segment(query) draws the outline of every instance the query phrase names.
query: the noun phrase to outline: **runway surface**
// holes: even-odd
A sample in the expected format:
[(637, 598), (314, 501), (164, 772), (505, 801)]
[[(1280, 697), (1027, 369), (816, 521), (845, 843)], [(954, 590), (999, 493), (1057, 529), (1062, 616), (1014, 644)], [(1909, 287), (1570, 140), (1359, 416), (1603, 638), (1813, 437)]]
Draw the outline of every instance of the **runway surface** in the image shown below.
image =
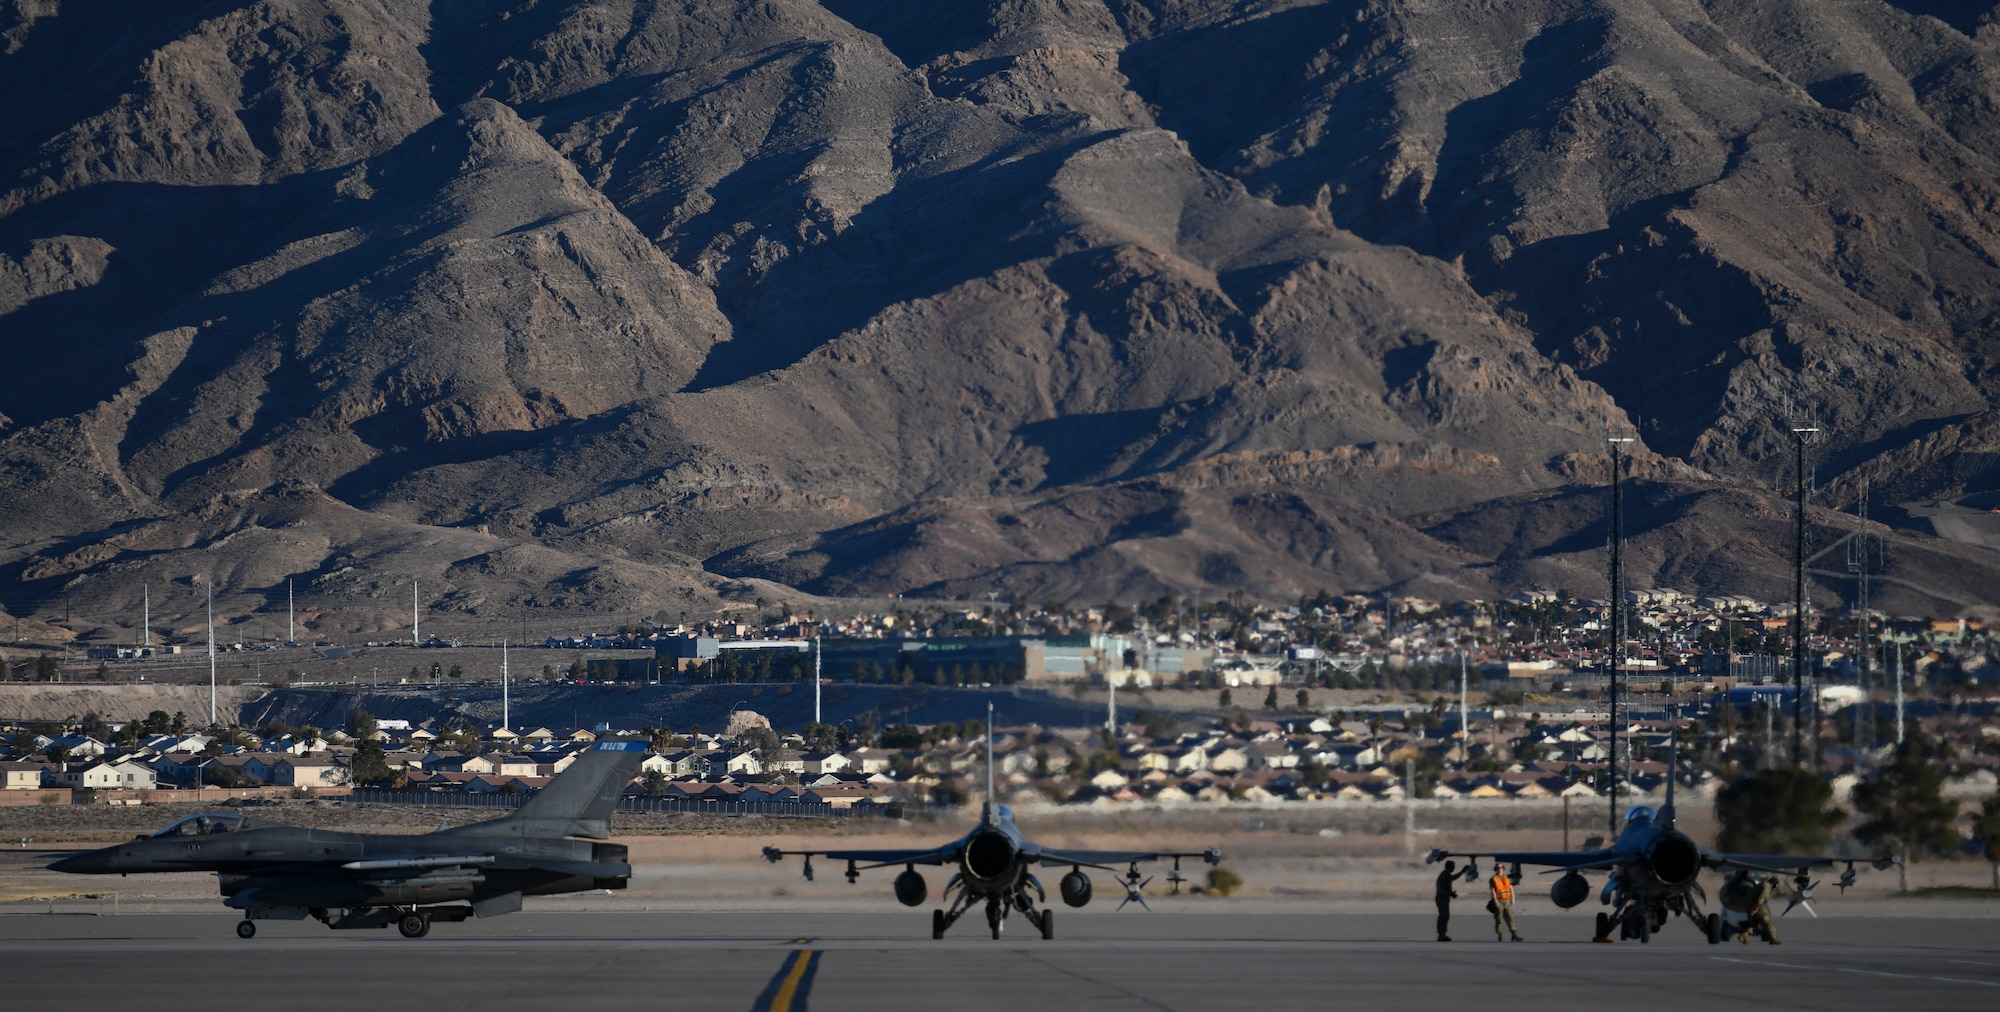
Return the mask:
[(284, 1008), (289, 1012), (375, 1008), (480, 1009), (503, 1006), (750, 1010), (1053, 1009), (1568, 1008), (1609, 1001), (1636, 1008), (2000, 1009), (2000, 921), (1990, 918), (1854, 918), (1784, 923), (1785, 946), (1709, 945), (1678, 919), (1651, 943), (1588, 944), (1588, 920), (1572, 915), (1523, 924), (1530, 942), (1495, 943), (1484, 915), (1455, 917), (1453, 944), (1430, 942), (1431, 918), (1415, 916), (1109, 912), (1057, 910), (1057, 939), (1044, 941), (1016, 917), (997, 943), (975, 917), (960, 922), (942, 942), (929, 939), (927, 910), (855, 914), (536, 912), (435, 927), (426, 939), (404, 940), (392, 930), (332, 932), (313, 922), (261, 922), (255, 939), (238, 940), (230, 913), (113, 916), (12, 914), (0, 917), (0, 949), (9, 968), (1, 1006), (12, 1008), (95, 1007), (111, 1002), (136, 1007)]

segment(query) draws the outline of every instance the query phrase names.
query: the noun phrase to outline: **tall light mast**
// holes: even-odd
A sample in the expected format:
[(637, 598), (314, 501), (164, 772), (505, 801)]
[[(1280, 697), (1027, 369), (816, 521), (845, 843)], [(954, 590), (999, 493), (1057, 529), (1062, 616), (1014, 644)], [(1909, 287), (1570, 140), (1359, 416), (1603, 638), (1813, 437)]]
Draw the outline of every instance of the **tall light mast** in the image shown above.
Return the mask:
[(143, 585), (142, 610), (142, 646), (149, 648), (151, 644), (150, 627), (150, 587), (148, 583)]
[(295, 603), (292, 578), (288, 578), (287, 583), (288, 607), (288, 625), (287, 644), (296, 643), (295, 626)]
[(1795, 569), (1794, 578), (1795, 604), (1792, 624), (1793, 642), (1792, 682), (1794, 690), (1792, 741), (1792, 761), (1796, 764), (1804, 764), (1803, 737), (1804, 701), (1807, 690), (1805, 672), (1805, 656), (1807, 593), (1805, 578), (1806, 513), (1805, 503), (1806, 489), (1805, 451), (1809, 438), (1821, 431), (1816, 427), (1793, 427), (1796, 455), (1795, 494)]
[(412, 586), (413, 646), (421, 646), (419, 627), (420, 627), (420, 616), (418, 604), (418, 581), (413, 577)]
[(217, 670), (216, 648), (213, 621), (212, 585), (213, 581), (212, 575), (205, 584), (207, 592), (207, 647), (211, 678), (211, 686), (209, 716), (209, 726), (212, 730), (217, 724), (217, 704), (216, 700)]
[(1622, 467), (1621, 455), (1624, 445), (1633, 441), (1631, 437), (1607, 437), (1611, 456), (1612, 498), (1610, 522), (1610, 612), (1609, 616), (1610, 658), (1607, 683), (1610, 732), (1608, 761), (1609, 839), (1616, 839), (1618, 832), (1617, 796), (1618, 689), (1623, 657), (1622, 512)]
[(503, 714), (502, 729), (511, 731), (508, 656), (508, 648), (507, 641), (503, 638), (502, 646)]

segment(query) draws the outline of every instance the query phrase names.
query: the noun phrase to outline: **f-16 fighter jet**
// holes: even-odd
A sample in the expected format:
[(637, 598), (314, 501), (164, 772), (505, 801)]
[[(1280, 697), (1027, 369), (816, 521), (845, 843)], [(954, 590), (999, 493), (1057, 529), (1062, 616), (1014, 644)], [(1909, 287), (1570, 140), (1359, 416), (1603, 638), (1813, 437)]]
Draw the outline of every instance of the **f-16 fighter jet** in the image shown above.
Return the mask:
[(217, 873), (225, 905), (244, 912), (236, 931), (243, 939), (255, 936), (258, 920), (315, 918), (333, 929), (397, 927), (406, 938), (423, 937), (434, 920), (456, 922), (475, 916), (490, 917), (521, 910), (523, 897), (625, 887), (631, 873), (625, 846), (608, 843), (610, 815), (647, 748), (643, 742), (605, 741), (596, 744), (510, 816), (422, 835), (369, 835), (300, 828), (232, 813), (193, 815), (132, 841), (60, 859), (49, 865), (52, 870), (84, 874), (197, 871)]
[(896, 898), (907, 907), (925, 904), (930, 890), (917, 865), (948, 866), (956, 869), (942, 892), (945, 907), (932, 911), (932, 937), (940, 940), (952, 924), (975, 906), (982, 904), (993, 939), (999, 939), (1009, 913), (1018, 909), (1045, 939), (1054, 937), (1052, 910), (1036, 906), (1048, 902), (1044, 888), (1032, 869), (1069, 867), (1058, 885), (1065, 904), (1081, 908), (1092, 899), (1092, 884), (1084, 868), (1115, 872), (1119, 864), (1127, 867), (1119, 883), (1126, 888), (1126, 901), (1147, 905), (1140, 891), (1152, 878), (1140, 876), (1138, 864), (1168, 858), (1174, 862), (1169, 882), (1181, 883), (1179, 860), (1195, 856), (1214, 866), (1222, 859), (1218, 848), (1199, 852), (1070, 850), (1043, 846), (1023, 837), (1009, 808), (994, 801), (992, 710), (988, 707), (987, 796), (979, 824), (963, 837), (932, 849), (788, 851), (766, 846), (762, 855), (774, 864), (787, 855), (804, 856), (804, 877), (813, 879), (812, 856), (847, 862), (846, 877), (852, 884), (863, 870), (901, 865), (905, 868), (893, 881)]
[[(1595, 850), (1544, 852), (1428, 852), (1427, 864), (1455, 856), (1474, 859), (1464, 873), (1468, 882), (1478, 879), (1477, 858), (1483, 855), (1512, 866), (1511, 879), (1518, 884), (1522, 865), (1548, 866), (1563, 875), (1552, 885), (1551, 899), (1564, 910), (1581, 904), (1591, 893), (1584, 871), (1609, 872), (1599, 898), (1610, 910), (1597, 913), (1595, 941), (1609, 943), (1614, 926), (1626, 938), (1645, 942), (1664, 925), (1670, 914), (1681, 914), (1700, 929), (1712, 945), (1722, 939), (1722, 919), (1718, 913), (1704, 913), (1700, 906), (1705, 894), (1697, 879), (1702, 869), (1738, 869), (1793, 877), (1792, 904), (1810, 906), (1812, 882), (1808, 869), (1833, 865), (1833, 859), (1813, 856), (1716, 853), (1705, 849), (1675, 827), (1674, 766), (1670, 761), (1667, 795), (1660, 810), (1635, 805), (1625, 814), (1624, 827), (1610, 847)], [(1854, 863), (1850, 860), (1838, 883), (1843, 890), (1855, 881)], [(1893, 862), (1875, 862), (1878, 868)]]

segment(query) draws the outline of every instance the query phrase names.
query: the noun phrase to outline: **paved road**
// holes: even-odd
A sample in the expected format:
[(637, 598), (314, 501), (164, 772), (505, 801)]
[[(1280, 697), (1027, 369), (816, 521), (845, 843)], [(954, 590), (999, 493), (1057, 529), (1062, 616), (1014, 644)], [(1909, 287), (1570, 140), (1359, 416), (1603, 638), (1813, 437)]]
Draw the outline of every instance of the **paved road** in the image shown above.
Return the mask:
[[(0, 954), (7, 966), (3, 1007), (270, 1007), (295, 1012), (365, 1008), (486, 1009), (496, 1007), (854, 1010), (953, 1008), (966, 1012), (1070, 1009), (1573, 1008), (1621, 997), (1642, 1008), (2000, 1009), (2000, 922), (1993, 919), (1834, 919), (1785, 925), (1790, 945), (1708, 946), (1689, 928), (1646, 944), (1593, 945), (1569, 938), (1503, 944), (1482, 940), (1480, 923), (1467, 918), (1455, 944), (1424, 942), (1426, 917), (1107, 913), (1059, 911), (1057, 940), (1012, 935), (996, 943), (970, 922), (940, 943), (929, 940), (925, 914), (667, 914), (536, 912), (438, 927), (424, 940), (404, 940), (391, 930), (332, 933), (311, 922), (263, 922), (255, 940), (237, 940), (231, 915), (0, 915)], [(1544, 926), (1552, 936), (1588, 922), (1567, 918)]]

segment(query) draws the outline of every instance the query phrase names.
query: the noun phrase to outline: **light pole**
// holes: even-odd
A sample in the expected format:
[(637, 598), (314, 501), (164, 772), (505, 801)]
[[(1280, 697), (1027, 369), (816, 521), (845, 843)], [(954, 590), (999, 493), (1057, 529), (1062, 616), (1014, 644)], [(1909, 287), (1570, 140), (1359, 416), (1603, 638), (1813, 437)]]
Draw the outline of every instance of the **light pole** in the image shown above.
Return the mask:
[(1816, 427), (1792, 427), (1796, 448), (1795, 477), (1795, 564), (1794, 581), (1795, 603), (1792, 626), (1793, 640), (1793, 662), (1792, 681), (1794, 692), (1792, 743), (1792, 759), (1795, 764), (1804, 764), (1803, 733), (1804, 698), (1806, 691), (1804, 663), (1805, 659), (1806, 615), (1807, 604), (1805, 576), (1806, 512), (1805, 506), (1806, 488), (1805, 460), (1807, 444), (1820, 430)]
[(1618, 682), (1623, 650), (1622, 527), (1622, 478), (1621, 453), (1625, 445), (1634, 441), (1629, 437), (1607, 437), (1611, 457), (1612, 501), (1610, 513), (1610, 606), (1609, 615), (1610, 661), (1607, 680), (1608, 708), (1610, 731), (1608, 757), (1609, 839), (1616, 839), (1618, 832), (1616, 785), (1618, 726)]

